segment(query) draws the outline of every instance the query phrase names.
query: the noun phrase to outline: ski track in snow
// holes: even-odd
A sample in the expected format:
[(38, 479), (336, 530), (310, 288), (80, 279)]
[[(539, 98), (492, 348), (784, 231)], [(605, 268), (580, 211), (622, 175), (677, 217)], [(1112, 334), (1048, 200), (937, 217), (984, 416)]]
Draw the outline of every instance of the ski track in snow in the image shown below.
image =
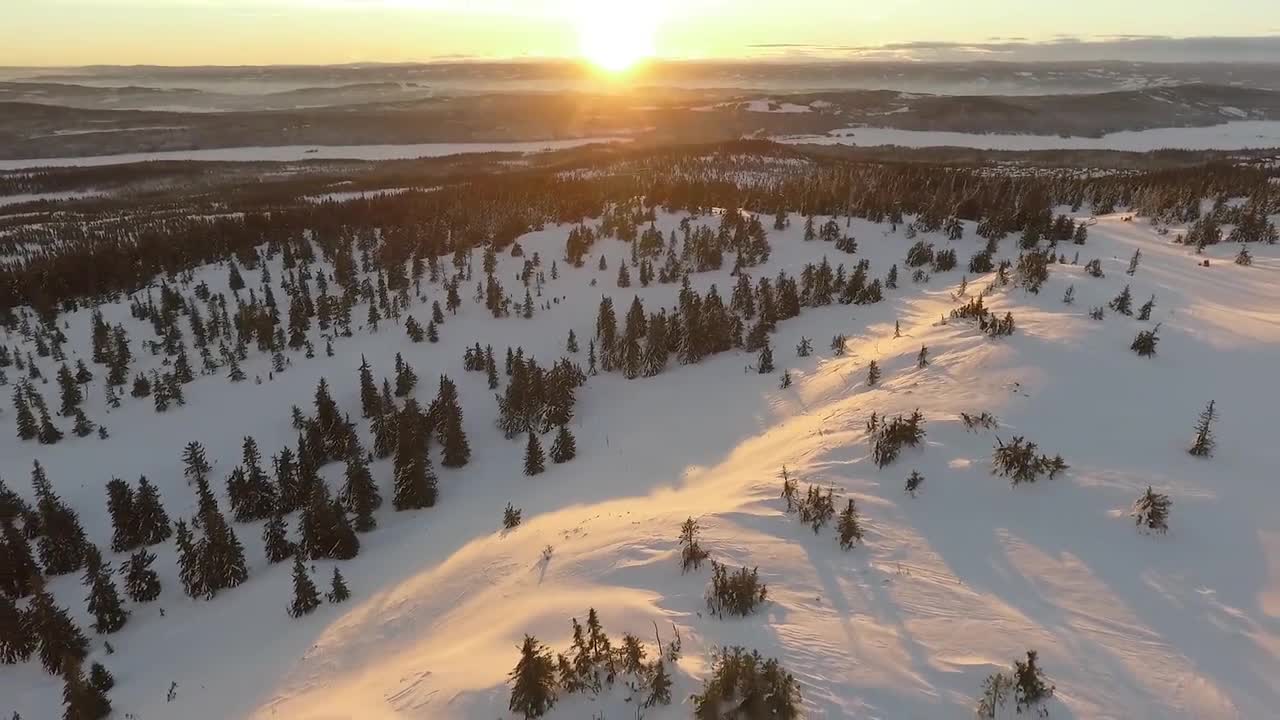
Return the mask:
[[(1272, 715), (1280, 697), (1280, 532), (1275, 394), (1266, 389), (1280, 355), (1280, 252), (1256, 246), (1254, 267), (1234, 266), (1232, 246), (1209, 247), (1210, 267), (1142, 222), (1104, 216), (1091, 230), (1077, 265), (1056, 265), (1039, 296), (1008, 288), (987, 299), (993, 312), (1013, 311), (1018, 332), (993, 342), (962, 321), (936, 322), (954, 307), (961, 269), (915, 286), (902, 260), (911, 241), (881, 225), (853, 220), (858, 256), (799, 239), (804, 218), (793, 216), (790, 230), (770, 232), (772, 260), (751, 274), (799, 273), (806, 262), (870, 260), (873, 277), (898, 262), (901, 282), (879, 305), (809, 308), (772, 336), (778, 375), (743, 372), (755, 355), (731, 352), (645, 380), (600, 374), (578, 392), (576, 460), (531, 479), (521, 475), (522, 440), (505, 441), (493, 425), (497, 407), (482, 375), (462, 371), (462, 351), (468, 345), (521, 346), (545, 365), (560, 357), (571, 327), (585, 352), (601, 294), (611, 295), (620, 317), (636, 294), (650, 311), (675, 304), (678, 285), (616, 288), (617, 264), (629, 255), (618, 240), (598, 240), (582, 270), (561, 266), (543, 299), (564, 298), (532, 319), (492, 319), (463, 283), (464, 307), (440, 327), (440, 344), (412, 344), (393, 322), (335, 343), (336, 357), (292, 355), (292, 367), (268, 382), (269, 356), (251, 351), (244, 384), (202, 376), (186, 389), (187, 404), (158, 416), (145, 398), (106, 414), (98, 368), (85, 405), (89, 417), (110, 427), (110, 440), (69, 437), (53, 449), (15, 439), (10, 405), (0, 410), (0, 476), (28, 498), (31, 462), (40, 459), (62, 498), (79, 512), (91, 541), (110, 545), (104, 485), (112, 476), (156, 482), (171, 517), (191, 516), (197, 500), (180, 473), (180, 450), (195, 439), (209, 450), (215, 489), (239, 461), (241, 438), (252, 434), (267, 457), (295, 440), (288, 407), (310, 408), (316, 381), (325, 376), (340, 407), (359, 416), (357, 368), (364, 353), (380, 380), (400, 351), (421, 377), (416, 397), (429, 401), (441, 372), (457, 381), (474, 459), (462, 470), (439, 469), (441, 498), (430, 511), (396, 513), (389, 508), (391, 460), (370, 466), (387, 500), (357, 559), (340, 564), (354, 597), (295, 621), (284, 614), (291, 593), (290, 564), (265, 565), (258, 524), (235, 526), (252, 570), (247, 583), (208, 602), (189, 601), (180, 591), (172, 542), (154, 549), (164, 592), (156, 603), (136, 604), (109, 657), (95, 635), (92, 656), (116, 674), (115, 717), (477, 720), (509, 718), (505, 680), (526, 632), (561, 650), (569, 644), (569, 619), (595, 607), (613, 639), (631, 631), (652, 644), (654, 622), (669, 641), (673, 623), (684, 639), (670, 707), (648, 710), (651, 720), (685, 718), (715, 646), (737, 643), (777, 658), (799, 679), (810, 718), (968, 718), (983, 679), (1034, 647), (1057, 690), (1053, 718), (1260, 718)], [(678, 527), (689, 516), (700, 518), (703, 544), (719, 562), (759, 567), (771, 600), (752, 618), (721, 620), (706, 615), (703, 594), (710, 570), (680, 574)], [(844, 553), (830, 525), (817, 535), (782, 510), (777, 473), (784, 464), (800, 479), (857, 499), (866, 531), (866, 544)], [(1072, 464), (1063, 478), (1015, 488), (988, 472), (992, 444), (1017, 433)], [(60, 713), (61, 683), (33, 661), (0, 670), (0, 712), (47, 719)], [(905, 413), (917, 408), (926, 415), (927, 443), (881, 471), (871, 463), (863, 424), (869, 412)], [(1152, 325), (1111, 313), (1100, 323), (1085, 315), (1128, 285), (1138, 303), (1155, 293), (1162, 341), (1155, 359), (1141, 359), (1128, 349), (1135, 332)], [(1127, 508), (1149, 483), (1175, 501), (1168, 536), (1137, 534)], [(631, 717), (635, 710), (620, 692), (563, 698), (549, 718)], [(1184, 452), (1198, 411), (1212, 398), (1221, 410), (1216, 458), (1200, 461)], [(91, 634), (78, 575), (50, 580), (58, 601)], [(560, 259), (568, 227), (550, 227), (520, 239), (527, 254)], [(127, 324), (133, 345), (153, 335), (122, 303), (104, 307), (107, 322)], [(67, 315), (72, 356), (88, 357), (89, 311)], [(999, 431), (965, 432), (956, 414), (986, 410), (1001, 418)], [(700, 292), (715, 283), (727, 304), (733, 282), (726, 270), (690, 276)], [(517, 298), (520, 260), (501, 254), (498, 276)], [(956, 243), (962, 267), (982, 243), (970, 222)], [(508, 500), (525, 511), (521, 527), (501, 533), (501, 510)], [(423, 281), (427, 302), (410, 308), (422, 323), (444, 290)], [(216, 291), (226, 288), (226, 268), (216, 265), (195, 272)], [(915, 468), (927, 478), (918, 499), (903, 494), (903, 479)], [(847, 355), (834, 358), (827, 345), (836, 332), (849, 335)], [(865, 387), (867, 362), (883, 367), (881, 385)], [(1107, 278), (1089, 278), (1081, 266), (1101, 257)], [(793, 352), (802, 335), (813, 340), (815, 353), (802, 360)], [(1136, 277), (1122, 273), (1135, 248), (1144, 252)], [(336, 490), (343, 466), (331, 463), (322, 474)], [(317, 583), (327, 583), (333, 562), (317, 561)], [(933, 364), (919, 370), (914, 356), (927, 344)], [(137, 349), (134, 370), (159, 360)], [(660, 214), (658, 227), (668, 233), (680, 218)], [(249, 288), (259, 286), (260, 271), (242, 271)], [(56, 383), (39, 386), (56, 408)], [(796, 384), (777, 389), (784, 368)], [(1075, 305), (1060, 301), (1074, 283)], [(988, 284), (969, 277), (971, 294)]]

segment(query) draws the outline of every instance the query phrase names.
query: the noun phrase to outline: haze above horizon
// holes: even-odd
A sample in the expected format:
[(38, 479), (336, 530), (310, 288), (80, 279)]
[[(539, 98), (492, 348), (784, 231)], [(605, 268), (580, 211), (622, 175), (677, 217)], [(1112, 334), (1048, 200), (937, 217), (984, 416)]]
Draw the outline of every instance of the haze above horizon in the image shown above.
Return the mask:
[(1015, 13), (1002, 0), (893, 0), (872, 4), (816, 0), (758, 0), (749, 4), (714, 0), (347, 0), (7, 0), (0, 29), (0, 66), (329, 64), (467, 59), (581, 58), (608, 72), (622, 71), (645, 59), (836, 59), (1065, 61), (1122, 60), (1162, 62), (1280, 62), (1280, 16), (1254, 0), (1222, 0), (1211, 15), (1191, 0), (1137, 0), (1124, 5), (1091, 0)]

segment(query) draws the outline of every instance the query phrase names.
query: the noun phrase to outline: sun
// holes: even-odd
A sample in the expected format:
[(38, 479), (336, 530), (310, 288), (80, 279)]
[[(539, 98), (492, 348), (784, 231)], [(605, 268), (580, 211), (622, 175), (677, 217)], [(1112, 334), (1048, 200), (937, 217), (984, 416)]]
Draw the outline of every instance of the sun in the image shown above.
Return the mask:
[(629, 70), (642, 61), (653, 56), (655, 39), (660, 13), (654, 0), (590, 0), (581, 4), (575, 16), (581, 57), (601, 70), (610, 73), (621, 73)]

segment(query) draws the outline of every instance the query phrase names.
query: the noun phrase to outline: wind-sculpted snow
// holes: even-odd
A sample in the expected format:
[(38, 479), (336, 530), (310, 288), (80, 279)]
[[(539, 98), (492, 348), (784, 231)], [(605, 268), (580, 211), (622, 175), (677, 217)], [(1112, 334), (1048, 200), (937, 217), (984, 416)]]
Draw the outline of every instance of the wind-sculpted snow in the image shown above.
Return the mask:
[[(570, 620), (594, 607), (611, 636), (631, 631), (650, 645), (678, 629), (683, 646), (670, 705), (643, 711), (650, 720), (687, 717), (715, 647), (738, 644), (779, 659), (801, 684), (807, 716), (817, 718), (968, 718), (984, 678), (1034, 648), (1055, 690), (1052, 718), (1264, 718), (1280, 704), (1280, 498), (1275, 369), (1280, 358), (1280, 251), (1256, 246), (1251, 268), (1231, 263), (1236, 247), (1211, 246), (1199, 257), (1139, 219), (1100, 217), (1083, 246), (1070, 245), (1037, 296), (1008, 286), (984, 299), (991, 311), (1016, 316), (1017, 332), (992, 341), (966, 320), (939, 321), (958, 305), (963, 266), (984, 244), (969, 222), (957, 242), (926, 232), (920, 238), (957, 249), (961, 268), (912, 284), (903, 229), (853, 219), (856, 256), (801, 237), (804, 218), (793, 214), (788, 230), (768, 232), (773, 255), (751, 278), (800, 273), (806, 263), (871, 261), (871, 278), (898, 264), (901, 284), (879, 304), (807, 308), (771, 336), (777, 374), (748, 371), (756, 355), (731, 352), (635, 381), (610, 372), (587, 379), (573, 423), (579, 458), (532, 478), (520, 474), (523, 440), (505, 440), (493, 424), (497, 406), (483, 376), (462, 371), (462, 354), (472, 344), (520, 347), (546, 365), (561, 357), (570, 328), (586, 351), (601, 295), (611, 296), (621, 316), (635, 295), (651, 310), (675, 305), (679, 285), (614, 286), (627, 246), (599, 239), (581, 270), (562, 261), (568, 226), (552, 226), (519, 239), (527, 257), (538, 251), (549, 280), (534, 319), (492, 318), (463, 283), (463, 308), (440, 327), (441, 342), (413, 344), (392, 321), (334, 343), (335, 357), (293, 355), (289, 369), (270, 378), (269, 357), (251, 352), (243, 384), (203, 375), (187, 387), (187, 404), (161, 415), (132, 397), (108, 414), (97, 381), (84, 406), (111, 438), (69, 438), (51, 448), (15, 438), (11, 406), (0, 412), (0, 475), (28, 500), (31, 462), (38, 459), (95, 544), (110, 545), (104, 485), (113, 476), (156, 483), (172, 516), (191, 516), (197, 500), (181, 473), (180, 451), (192, 439), (206, 445), (218, 495), (249, 434), (269, 456), (294, 439), (289, 406), (307, 407), (322, 376), (342, 410), (359, 417), (358, 366), (365, 355), (380, 382), (399, 351), (422, 378), (416, 397), (429, 402), (441, 372), (457, 381), (474, 458), (465, 469), (439, 469), (441, 497), (434, 509), (398, 513), (385, 506), (356, 559), (340, 564), (354, 597), (294, 621), (285, 616), (291, 588), (288, 564), (266, 565), (256, 523), (235, 525), (250, 564), (249, 582), (204, 603), (181, 595), (171, 543), (161, 546), (156, 566), (165, 590), (157, 602), (138, 605), (107, 656), (96, 635), (91, 656), (114, 672), (116, 717), (489, 720), (508, 717), (506, 680), (525, 632), (562, 651), (569, 644)], [(700, 519), (702, 546), (720, 563), (758, 568), (769, 592), (763, 609), (746, 618), (716, 619), (702, 598), (711, 570), (681, 574), (677, 539), (687, 517)], [(804, 490), (811, 483), (857, 501), (866, 535), (863, 544), (843, 552), (830, 525), (817, 534), (785, 511), (778, 474), (784, 465)], [(42, 719), (60, 714), (61, 683), (33, 661), (0, 669), (0, 712)], [(1017, 435), (1063, 456), (1072, 468), (1055, 478), (1015, 487), (989, 470), (992, 447)], [(871, 461), (866, 419), (918, 410), (926, 421), (926, 441), (881, 470)], [(636, 706), (619, 690), (561, 698), (550, 718), (634, 718)], [(1136, 533), (1128, 506), (1150, 485), (1174, 500), (1168, 535)], [(1099, 323), (1086, 315), (1128, 284), (1139, 303), (1153, 293), (1159, 301), (1150, 323), (1110, 313)], [(1187, 455), (1196, 414), (1212, 398), (1222, 414), (1213, 459)], [(85, 591), (73, 575), (49, 581), (55, 596), (86, 629)], [(89, 355), (89, 310), (67, 315), (70, 361)], [(1158, 356), (1143, 360), (1128, 349), (1134, 333), (1162, 322)], [(125, 323), (134, 339), (152, 337), (122, 301), (102, 308), (109, 323)], [(690, 276), (700, 293), (714, 283), (726, 301), (736, 280), (725, 270)], [(1000, 419), (998, 429), (967, 431), (958, 414), (988, 411)], [(444, 290), (423, 280), (427, 302), (409, 310), (422, 323)], [(193, 278), (225, 292), (226, 267), (205, 267)], [(502, 508), (509, 502), (524, 511), (521, 526), (502, 532)], [(511, 279), (524, 260), (501, 254), (497, 277)], [(391, 460), (370, 466), (389, 497)], [(927, 478), (916, 498), (902, 488), (912, 469)], [(988, 276), (967, 276), (968, 297), (989, 286)], [(1089, 278), (1082, 265), (1100, 257), (1106, 278)], [(340, 463), (322, 471), (332, 489), (342, 481)], [(658, 229), (676, 230), (681, 217), (660, 213)], [(875, 388), (865, 382), (871, 359), (884, 374)], [(1139, 247), (1144, 259), (1133, 278), (1123, 272)], [(827, 349), (835, 334), (848, 336), (843, 356)], [(317, 560), (317, 583), (330, 577), (333, 562)], [(795, 356), (802, 337), (813, 339), (813, 356)], [(1017, 237), (1002, 241), (1001, 256), (1015, 257)], [(259, 287), (260, 271), (242, 271), (248, 287)], [(159, 357), (137, 351), (140, 365), (155, 366)], [(56, 384), (38, 386), (55, 403)], [(39, 358), (49, 378), (58, 366)], [(784, 369), (795, 382), (778, 389)], [(923, 345), (931, 363), (916, 365)], [(367, 448), (367, 422), (356, 420)]]

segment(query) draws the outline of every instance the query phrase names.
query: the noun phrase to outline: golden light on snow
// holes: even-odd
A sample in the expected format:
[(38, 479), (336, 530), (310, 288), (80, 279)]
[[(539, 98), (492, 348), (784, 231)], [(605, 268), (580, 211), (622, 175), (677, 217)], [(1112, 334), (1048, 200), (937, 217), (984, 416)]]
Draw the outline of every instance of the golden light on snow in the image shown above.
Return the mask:
[(580, 4), (574, 19), (577, 29), (580, 55), (594, 66), (609, 73), (620, 73), (630, 69), (643, 60), (653, 56), (655, 39), (660, 19), (660, 3), (651, 1), (613, 0), (589, 0)]

